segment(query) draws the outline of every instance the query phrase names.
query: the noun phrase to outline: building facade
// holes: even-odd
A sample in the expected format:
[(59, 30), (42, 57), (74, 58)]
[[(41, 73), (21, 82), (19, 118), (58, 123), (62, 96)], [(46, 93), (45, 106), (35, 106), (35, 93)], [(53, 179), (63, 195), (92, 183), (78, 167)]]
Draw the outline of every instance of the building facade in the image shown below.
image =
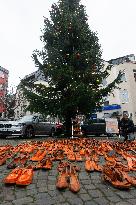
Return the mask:
[[(18, 85), (16, 92), (15, 101), (14, 116), (15, 119), (18, 119), (23, 116), (26, 115), (33, 114), (28, 111), (26, 111), (26, 108), (29, 104), (25, 97), (24, 96), (22, 90), (20, 89), (20, 85)], [(24, 79), (28, 81), (28, 82), (32, 82), (34, 83), (41, 80), (43, 81), (47, 81), (46, 80), (43, 74), (40, 70), (38, 70), (30, 74), (25, 76)]]
[(135, 57), (132, 53), (131, 55), (124, 56), (116, 59), (110, 60), (108, 63), (112, 64), (113, 66), (111, 69), (110, 74), (107, 79), (104, 79), (104, 83), (103, 86), (105, 86), (114, 80), (117, 76), (120, 70), (122, 71), (123, 75), (121, 79), (122, 82), (119, 84), (118, 89), (114, 89), (113, 93), (110, 94), (105, 100), (104, 106), (103, 107), (103, 111), (98, 113), (97, 114), (99, 118), (114, 116), (114, 114), (124, 115), (122, 114), (125, 112), (126, 112), (130, 115), (128, 116), (133, 119), (135, 125), (136, 123), (136, 76), (136, 64)]
[(6, 99), (7, 93), (8, 83), (8, 79), (9, 71), (6, 69), (0, 66), (0, 117), (5, 117), (6, 113)]

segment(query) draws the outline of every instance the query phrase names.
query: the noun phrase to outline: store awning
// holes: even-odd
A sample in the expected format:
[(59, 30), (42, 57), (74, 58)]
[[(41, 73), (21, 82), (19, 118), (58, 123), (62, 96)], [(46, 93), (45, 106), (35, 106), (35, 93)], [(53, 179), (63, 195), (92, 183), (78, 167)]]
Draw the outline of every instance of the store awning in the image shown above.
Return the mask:
[(104, 111), (105, 110), (114, 110), (121, 109), (121, 106), (119, 105), (106, 105), (108, 106), (103, 106), (102, 110)]

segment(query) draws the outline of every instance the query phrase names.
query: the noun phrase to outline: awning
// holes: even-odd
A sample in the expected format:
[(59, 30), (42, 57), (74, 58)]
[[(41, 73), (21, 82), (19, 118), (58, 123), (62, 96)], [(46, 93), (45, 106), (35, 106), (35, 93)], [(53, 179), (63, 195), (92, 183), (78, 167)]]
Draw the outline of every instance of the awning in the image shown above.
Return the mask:
[(102, 108), (103, 112), (105, 110), (114, 110), (121, 109), (121, 106), (119, 105), (106, 105), (108, 106), (103, 106)]

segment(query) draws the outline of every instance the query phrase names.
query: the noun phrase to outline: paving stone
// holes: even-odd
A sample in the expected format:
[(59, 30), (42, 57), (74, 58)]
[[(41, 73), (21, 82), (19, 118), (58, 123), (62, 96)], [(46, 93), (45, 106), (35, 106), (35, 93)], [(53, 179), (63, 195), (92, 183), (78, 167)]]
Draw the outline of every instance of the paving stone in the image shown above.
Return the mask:
[(25, 197), (20, 199), (13, 200), (12, 203), (15, 205), (23, 205), (27, 204), (31, 202), (33, 202), (33, 198), (28, 196), (29, 197)]
[(38, 193), (37, 189), (31, 189), (26, 191), (28, 197), (29, 196), (34, 196)]
[(52, 185), (56, 184), (56, 179), (54, 180), (47, 180), (47, 184)]
[(88, 173), (83, 174), (85, 173), (80, 173), (79, 175), (79, 179), (84, 180), (82, 179), (90, 180), (90, 177), (86, 174)]
[(35, 199), (38, 199), (36, 200), (41, 199), (50, 199), (51, 198), (49, 194), (47, 193), (37, 193), (39, 194), (35, 195)]
[(73, 193), (68, 190), (64, 191), (63, 193), (63, 191), (61, 192), (63, 196), (63, 197), (67, 199), (67, 198), (71, 198), (72, 199), (76, 197), (76, 193)]
[(47, 199), (45, 198), (41, 198), (43, 199), (39, 199), (35, 201), (34, 202), (35, 205), (55, 205), (55, 200), (54, 202), (51, 198)]
[(80, 194), (80, 198), (84, 201), (89, 201), (91, 198), (89, 194)]
[(48, 188), (48, 190), (56, 190), (56, 185), (50, 185), (49, 183)]
[(39, 187), (38, 190), (38, 192), (47, 192), (48, 191), (47, 187)]
[(135, 188), (133, 189), (132, 189), (131, 193), (135, 198), (136, 194), (136, 188)]
[(46, 180), (48, 176), (48, 175), (44, 173), (40, 173), (38, 176), (38, 180)]
[(114, 196), (108, 196), (107, 198), (110, 202), (114, 202), (115, 203), (120, 201), (120, 197), (116, 195)]
[(110, 196), (108, 197), (112, 196), (111, 197), (115, 195), (115, 191), (114, 193), (112, 190), (105, 188), (107, 189), (101, 189), (101, 190), (104, 194), (106, 196)]
[(101, 184), (102, 183), (101, 179), (100, 179), (96, 178), (98, 179), (94, 179), (92, 180), (91, 178), (91, 182), (94, 184)]
[(27, 191), (23, 191), (21, 190), (19, 191), (20, 190), (16, 191), (15, 192), (16, 199), (26, 197), (27, 193)]
[(100, 205), (109, 205), (109, 202), (106, 198), (102, 197), (98, 197), (100, 198), (95, 198), (94, 201)]
[(47, 184), (47, 180), (45, 181), (46, 180), (41, 181), (41, 179), (39, 182), (39, 179), (36, 185), (37, 187), (41, 187), (45, 186), (46, 188)]
[(87, 190), (85, 188), (81, 187), (79, 193), (78, 191), (79, 196), (81, 193), (87, 193)]
[(96, 172), (90, 174), (92, 180), (93, 178), (94, 180), (97, 179), (101, 179), (101, 174)]
[(55, 181), (56, 181), (56, 176), (48, 176), (48, 180)]
[(4, 197), (4, 193), (0, 193), (0, 201), (4, 201), (2, 200), (6, 197)]
[(57, 170), (56, 169), (54, 170), (49, 171), (49, 176), (56, 176), (57, 174)]
[(90, 200), (92, 201), (88, 201), (83, 204), (85, 205), (98, 205), (98, 203), (94, 201)]
[(59, 196), (53, 196), (50, 198), (56, 202), (54, 203), (59, 202), (60, 203), (65, 202), (65, 198), (61, 195), (57, 195)]
[(116, 205), (130, 205), (130, 202), (125, 202), (119, 201), (121, 202), (116, 203)]
[(36, 184), (37, 184), (38, 178), (36, 179), (37, 178), (33, 178), (33, 182), (31, 183)]
[(72, 198), (67, 199), (68, 202), (72, 205), (83, 205), (83, 201), (79, 198), (75, 197), (75, 198), (72, 199)]
[(56, 205), (71, 205), (67, 202), (59, 203), (61, 202), (54, 204)]
[(88, 190), (89, 195), (93, 198), (100, 197), (104, 196), (103, 195), (103, 193), (99, 190)]
[(80, 180), (80, 182), (84, 185), (89, 185), (90, 184), (90, 180), (85, 180), (87, 179), (83, 180)]
[(36, 189), (36, 184), (33, 183), (31, 184), (26, 188), (29, 189)]
[(12, 202), (6, 202), (8, 203), (5, 202), (4, 204), (1, 200), (1, 205), (13, 205)]
[(6, 201), (10, 201), (15, 200), (15, 193), (14, 195), (13, 191), (10, 190), (9, 193), (5, 192), (4, 195), (4, 200)]
[(130, 191), (119, 191), (115, 193), (123, 199), (129, 199), (134, 198), (134, 196), (130, 194)]
[(84, 185), (84, 188), (87, 190), (92, 190), (96, 189), (95, 185), (91, 184), (87, 185)]
[(131, 205), (136, 205), (136, 197), (133, 199), (129, 199), (128, 202), (129, 203), (133, 204)]
[(51, 197), (56, 196), (62, 195), (61, 194), (61, 192), (60, 191), (56, 189), (57, 190), (49, 191), (48, 192), (48, 193)]

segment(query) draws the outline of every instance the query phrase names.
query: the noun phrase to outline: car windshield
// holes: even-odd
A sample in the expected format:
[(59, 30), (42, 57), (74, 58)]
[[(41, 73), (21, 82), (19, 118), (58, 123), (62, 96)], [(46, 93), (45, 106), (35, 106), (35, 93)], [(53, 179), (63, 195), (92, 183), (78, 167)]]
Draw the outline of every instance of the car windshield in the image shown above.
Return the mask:
[(33, 121), (34, 118), (35, 120), (35, 116), (29, 115), (27, 116), (25, 116), (18, 120), (19, 123), (26, 122)]

